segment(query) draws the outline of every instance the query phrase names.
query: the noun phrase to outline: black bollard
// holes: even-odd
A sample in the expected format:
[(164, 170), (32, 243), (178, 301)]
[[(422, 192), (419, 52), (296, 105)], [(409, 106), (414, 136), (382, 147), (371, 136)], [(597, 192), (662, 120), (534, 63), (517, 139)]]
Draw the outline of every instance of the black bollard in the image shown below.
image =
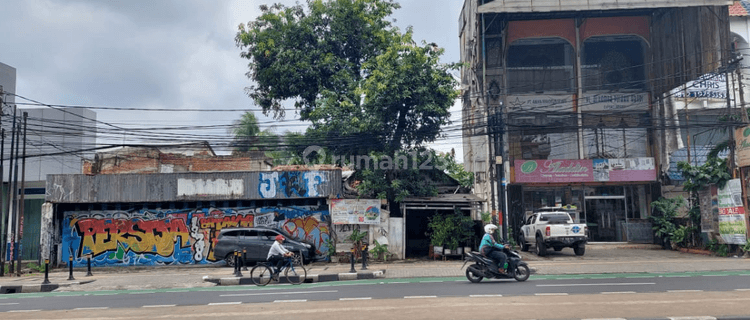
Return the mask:
[(367, 265), (368, 249), (366, 245), (364, 247), (363, 245), (362, 256), (362, 265), (361, 270), (367, 270)]
[(236, 254), (235, 258), (236, 272), (235, 276), (240, 278), (243, 276), (241, 272), (241, 268), (239, 264), (241, 259), (241, 257), (239, 251), (237, 251)]
[(91, 271), (91, 255), (88, 255), (87, 260), (87, 272), (86, 276), (93, 276), (92, 272)]
[(238, 270), (237, 255), (237, 251), (232, 252), (234, 264), (233, 269), (234, 267), (233, 274), (235, 276), (237, 276)]
[(248, 271), (248, 269), (246, 263), (246, 254), (247, 250), (245, 249), (243, 249), (242, 258), (242, 271)]
[(42, 284), (50, 284), (49, 277), (48, 268), (49, 270), (49, 260), (47, 259), (45, 259), (45, 276), (44, 280)]
[(355, 266), (354, 268), (355, 262), (355, 256), (353, 250), (350, 254), (350, 256), (351, 268), (349, 272), (352, 273), (356, 273)]
[(71, 253), (69, 256), (69, 276), (68, 281), (75, 280), (75, 279), (73, 276), (73, 257)]

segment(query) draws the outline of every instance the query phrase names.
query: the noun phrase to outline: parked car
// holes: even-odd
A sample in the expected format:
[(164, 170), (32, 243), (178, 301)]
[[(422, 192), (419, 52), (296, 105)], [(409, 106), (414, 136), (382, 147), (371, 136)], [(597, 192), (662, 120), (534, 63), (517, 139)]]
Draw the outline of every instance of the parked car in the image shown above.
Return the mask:
[(552, 211), (550, 212), (537, 212), (530, 216), (522, 227), (519, 236), (518, 242), (521, 247), (522, 251), (527, 251), (531, 245), (535, 246), (537, 255), (541, 256), (545, 256), (547, 252), (547, 248), (552, 247), (555, 251), (559, 251), (566, 247), (570, 247), (574, 249), (574, 253), (579, 256), (584, 255), (587, 241), (587, 226), (584, 224), (575, 224), (569, 212), (559, 211)]
[(230, 228), (221, 230), (214, 248), (214, 256), (226, 261), (227, 265), (234, 266), (234, 262), (233, 251), (238, 251), (247, 250), (245, 264), (252, 264), (267, 260), (267, 255), (277, 235), (282, 235), (287, 239), (283, 244), (286, 249), (300, 255), (303, 259), (304, 264), (310, 261), (315, 257), (315, 249), (313, 245), (302, 241), (292, 239), (290, 236), (279, 230), (270, 228), (253, 227), (251, 228)]

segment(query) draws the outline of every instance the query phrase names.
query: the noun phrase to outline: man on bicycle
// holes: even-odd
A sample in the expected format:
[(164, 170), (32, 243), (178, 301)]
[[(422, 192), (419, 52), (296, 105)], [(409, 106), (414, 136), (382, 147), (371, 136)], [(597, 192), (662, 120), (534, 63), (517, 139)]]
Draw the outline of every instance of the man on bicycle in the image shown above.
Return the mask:
[(267, 261), (271, 262), (275, 262), (275, 266), (274, 275), (277, 275), (280, 271), (281, 267), (283, 264), (285, 258), (293, 256), (293, 253), (286, 249), (282, 244), (286, 238), (281, 235), (276, 235), (275, 240), (270, 249), (267, 256)]

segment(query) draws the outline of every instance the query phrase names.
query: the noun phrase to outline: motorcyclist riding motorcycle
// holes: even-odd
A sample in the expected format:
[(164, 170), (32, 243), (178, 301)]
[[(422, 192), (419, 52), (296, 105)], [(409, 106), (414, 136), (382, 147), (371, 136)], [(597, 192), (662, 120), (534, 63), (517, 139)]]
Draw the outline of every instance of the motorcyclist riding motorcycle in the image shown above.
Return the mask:
[(505, 274), (508, 266), (507, 261), (507, 255), (503, 251), (504, 245), (496, 242), (494, 238), (493, 233), (499, 228), (493, 224), (488, 224), (484, 226), (485, 234), (482, 239), (479, 247), (479, 251), (482, 255), (491, 259), (495, 264), (494, 266), (498, 273)]

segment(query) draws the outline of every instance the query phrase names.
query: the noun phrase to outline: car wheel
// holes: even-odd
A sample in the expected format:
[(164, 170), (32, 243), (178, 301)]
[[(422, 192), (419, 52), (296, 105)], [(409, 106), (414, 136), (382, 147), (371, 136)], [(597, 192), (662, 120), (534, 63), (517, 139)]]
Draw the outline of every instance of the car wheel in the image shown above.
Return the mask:
[(583, 244), (579, 244), (574, 247), (574, 251), (577, 256), (581, 256), (585, 254), (585, 245)]
[(525, 251), (524, 252), (529, 250), (529, 246), (527, 242), (526, 244), (525, 237), (522, 232), (519, 236), (518, 242), (521, 248), (521, 251)]
[(538, 256), (546, 256), (546, 246), (541, 236), (537, 236), (536, 239), (536, 252)]
[(229, 253), (224, 259), (224, 262), (225, 260), (227, 266), (232, 267), (236, 266), (235, 265), (235, 257), (233, 253)]

